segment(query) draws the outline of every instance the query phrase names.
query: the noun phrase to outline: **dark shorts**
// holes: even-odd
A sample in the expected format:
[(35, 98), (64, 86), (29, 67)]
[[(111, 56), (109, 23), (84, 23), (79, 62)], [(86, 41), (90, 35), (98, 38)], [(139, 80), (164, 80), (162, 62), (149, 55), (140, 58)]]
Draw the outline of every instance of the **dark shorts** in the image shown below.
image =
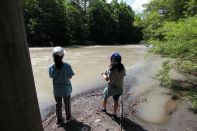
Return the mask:
[(122, 89), (120, 88), (110, 88), (106, 87), (103, 92), (103, 96), (105, 100), (106, 99), (110, 97), (111, 96), (113, 96), (113, 100), (116, 101), (118, 101), (119, 98), (122, 93)]
[(117, 95), (114, 95), (113, 98), (114, 101), (118, 101), (121, 94)]

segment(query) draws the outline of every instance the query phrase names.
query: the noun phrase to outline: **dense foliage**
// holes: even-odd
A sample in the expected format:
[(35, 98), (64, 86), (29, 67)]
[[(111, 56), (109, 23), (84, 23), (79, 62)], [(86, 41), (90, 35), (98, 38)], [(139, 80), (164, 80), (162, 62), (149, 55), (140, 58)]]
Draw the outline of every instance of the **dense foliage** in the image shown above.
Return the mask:
[[(163, 85), (174, 89), (177, 88), (174, 84), (169, 75), (170, 70), (173, 68), (179, 71), (189, 73), (194, 75), (194, 78), (197, 74), (197, 0), (151, 0), (146, 6), (145, 4), (145, 9), (143, 13), (138, 15), (137, 24), (144, 26), (144, 36), (146, 43), (153, 45), (153, 51), (168, 57), (173, 58), (173, 61), (165, 61), (163, 64), (163, 69), (158, 73), (158, 77), (160, 78)], [(196, 89), (193, 87), (189, 90), (193, 93), (188, 93), (188, 98), (192, 101), (194, 109), (197, 111)]]
[(177, 58), (175, 64), (178, 69), (182, 71), (191, 72), (197, 72), (197, 16), (197, 1), (193, 0), (153, 0), (145, 6), (145, 10), (141, 16), (144, 20), (140, 22), (145, 28), (144, 32), (144, 36), (148, 44), (152, 44), (156, 47), (153, 49), (156, 53), (160, 53), (168, 57)]
[[(109, 44), (118, 43), (136, 43), (142, 40), (142, 28), (139, 28), (133, 24), (135, 14), (130, 6), (123, 2), (118, 3), (118, 1), (114, 0), (110, 3), (108, 3), (104, 0), (23, 0), (23, 5), (25, 20), (26, 29), (28, 38), (28, 42), (30, 46), (43, 46), (60, 45), (65, 46), (73, 44), (82, 44), (86, 41), (90, 41), (102, 43), (111, 43)], [(140, 32), (140, 35), (136, 35), (136, 32)]]

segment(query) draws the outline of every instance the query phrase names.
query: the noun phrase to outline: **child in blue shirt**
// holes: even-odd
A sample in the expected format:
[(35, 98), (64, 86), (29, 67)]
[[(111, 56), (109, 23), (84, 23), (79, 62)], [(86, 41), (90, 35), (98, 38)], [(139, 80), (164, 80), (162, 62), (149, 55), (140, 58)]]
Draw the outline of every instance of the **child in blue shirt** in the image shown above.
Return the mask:
[(63, 98), (65, 106), (66, 114), (66, 120), (69, 121), (71, 117), (71, 111), (70, 98), (72, 90), (72, 86), (70, 80), (74, 74), (73, 69), (72, 71), (71, 65), (67, 63), (62, 61), (65, 52), (63, 48), (59, 46), (58, 46), (54, 48), (53, 51), (54, 64), (49, 65), (49, 75), (53, 82), (53, 92), (56, 103), (56, 109), (57, 121), (57, 125), (61, 125), (63, 121), (62, 116), (62, 98)]

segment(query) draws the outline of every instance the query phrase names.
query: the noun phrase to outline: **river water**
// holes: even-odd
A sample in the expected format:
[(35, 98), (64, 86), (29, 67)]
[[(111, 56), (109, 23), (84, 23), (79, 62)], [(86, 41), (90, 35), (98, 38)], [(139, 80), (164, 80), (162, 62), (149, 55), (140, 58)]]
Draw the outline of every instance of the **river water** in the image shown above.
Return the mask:
[[(161, 62), (161, 58), (158, 56), (152, 56), (148, 55), (148, 50), (145, 46), (139, 45), (125, 45), (123, 46), (81, 46), (69, 47), (65, 48), (66, 52), (63, 60), (71, 64), (72, 67), (75, 74), (71, 80), (73, 88), (72, 96), (88, 90), (96, 88), (105, 83), (100, 76), (101, 72), (105, 71), (109, 64), (109, 60), (108, 58), (113, 51), (118, 51), (122, 56), (122, 62), (125, 66), (126, 70), (128, 70), (127, 80), (129, 80), (130, 85), (131, 89), (130, 90), (135, 96), (142, 95), (150, 102), (148, 104), (144, 104), (139, 106), (139, 110), (138, 117), (143, 120), (148, 122), (155, 123), (164, 121), (166, 112), (165, 111), (165, 105), (170, 97), (165, 95), (160, 95), (163, 93), (170, 92), (166, 89), (159, 88), (159, 82), (153, 78), (155, 76), (153, 75), (157, 70)], [(54, 105), (55, 103), (53, 96), (52, 87), (52, 81), (49, 77), (48, 72), (48, 65), (53, 63), (52, 52), (52, 48), (30, 48), (30, 53), (35, 82), (36, 88), (42, 119), (44, 119), (49, 111), (46, 111), (55, 106)]]

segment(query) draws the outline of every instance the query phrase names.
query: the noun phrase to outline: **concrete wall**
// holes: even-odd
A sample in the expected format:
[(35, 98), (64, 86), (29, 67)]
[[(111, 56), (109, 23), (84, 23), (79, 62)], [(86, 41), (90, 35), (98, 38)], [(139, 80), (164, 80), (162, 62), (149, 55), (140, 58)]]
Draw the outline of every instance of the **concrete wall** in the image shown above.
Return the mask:
[(41, 119), (36, 93), (29, 53), (25, 32), (23, 16), (21, 6), (20, 0), (0, 0), (0, 131), (41, 131), (43, 130), (42, 126)]

